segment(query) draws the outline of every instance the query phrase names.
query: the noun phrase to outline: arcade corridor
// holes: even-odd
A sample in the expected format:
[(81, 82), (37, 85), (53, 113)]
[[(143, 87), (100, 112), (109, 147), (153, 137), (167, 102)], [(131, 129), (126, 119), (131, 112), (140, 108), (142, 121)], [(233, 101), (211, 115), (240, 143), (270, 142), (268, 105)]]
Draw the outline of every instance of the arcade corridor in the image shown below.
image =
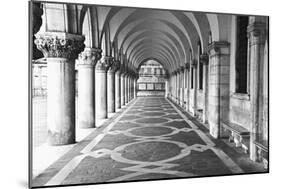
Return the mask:
[(97, 5), (33, 2), (31, 8), (33, 18), (31, 26), (33, 32), (30, 37), (32, 48), (30, 64), (31, 93), (32, 97), (31, 102), (33, 106), (30, 126), (32, 167), (30, 172), (31, 186), (95, 183), (118, 181), (154, 179), (177, 177), (190, 177), (242, 173), (269, 172), (268, 121), (268, 66), (268, 17), (212, 13), (109, 6)]
[(251, 161), (241, 150), (233, 148), (229, 142), (213, 139), (208, 133), (207, 129), (201, 124), (186, 113), (182, 112), (177, 106), (168, 100), (162, 97), (139, 97), (134, 100), (115, 117), (113, 117), (114, 121), (109, 120), (101, 127), (94, 131), (87, 137), (42, 173), (34, 179), (34, 186), (88, 183), (96, 183), (116, 181), (141, 180), (168, 178), (191, 177), (211, 175), (217, 175), (239, 173), (263, 172), (264, 170), (261, 165)]

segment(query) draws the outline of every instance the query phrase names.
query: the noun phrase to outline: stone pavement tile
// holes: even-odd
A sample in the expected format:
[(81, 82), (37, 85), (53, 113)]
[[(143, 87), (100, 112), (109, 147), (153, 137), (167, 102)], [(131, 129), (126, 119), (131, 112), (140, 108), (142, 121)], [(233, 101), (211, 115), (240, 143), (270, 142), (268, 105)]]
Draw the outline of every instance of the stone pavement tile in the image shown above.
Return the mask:
[[(266, 172), (266, 171), (261, 163), (251, 161), (249, 158), (249, 154), (245, 154), (242, 148), (237, 148), (234, 143), (230, 143), (229, 144), (228, 139), (216, 139), (212, 137), (209, 133), (209, 131), (206, 127), (206, 126), (201, 123), (196, 119), (190, 115), (186, 112), (179, 109), (182, 113), (198, 127), (211, 141), (215, 143), (217, 148), (222, 149), (224, 153), (228, 155), (234, 162), (238, 164), (241, 169), (246, 173), (255, 173), (260, 172), (258, 173)], [(174, 105), (179, 106), (177, 104), (173, 103)]]
[(102, 140), (102, 142), (98, 143), (92, 151), (99, 149), (101, 149), (105, 148), (111, 150), (112, 150), (119, 146), (130, 143), (135, 142), (135, 138), (133, 137), (129, 137), (125, 135), (121, 134), (116, 134), (118, 135), (106, 135)]
[(125, 175), (131, 172), (125, 171), (121, 169), (130, 166), (130, 164), (128, 164), (117, 162), (113, 160), (109, 157), (105, 157), (97, 159), (92, 157), (87, 157), (80, 162), (80, 166), (73, 170), (69, 175), (62, 183), (63, 184), (67, 184), (88, 183), (98, 183), (107, 182), (114, 178), (119, 177)]
[(180, 153), (181, 149), (176, 145), (171, 143), (165, 142), (152, 141), (149, 141), (145, 142), (131, 145), (126, 148), (120, 152), (124, 158), (132, 160), (140, 161), (145, 162), (151, 162), (158, 161), (170, 158), (175, 156)]
[(119, 120), (122, 121), (128, 121), (136, 119), (141, 118), (141, 116), (135, 115), (126, 115), (126, 114)]
[[(133, 106), (112, 128), (91, 151), (91, 157), (87, 156), (81, 161), (77, 167), (72, 170), (66, 179), (62, 180), (62, 184), (93, 183), (108, 182), (112, 179), (116, 181), (159, 179), (195, 176), (220, 175), (231, 174), (230, 168), (226, 166), (220, 157), (210, 149), (201, 149), (203, 152), (195, 151), (195, 148), (188, 152), (189, 147), (197, 144), (206, 145), (196, 131), (190, 130), (191, 128), (184, 120), (178, 121), (183, 118), (178, 115), (171, 115), (166, 119), (161, 115), (156, 113), (164, 112), (155, 107), (147, 108), (141, 108), (145, 113), (128, 114), (129, 111), (137, 111)], [(101, 133), (102, 130), (97, 129), (97, 132), (93, 132), (88, 138), (76, 147), (66, 156), (47, 169), (43, 176), (37, 178), (36, 183), (45, 183), (72, 159), (81, 154), (81, 150)], [(201, 135), (210, 139), (216, 146), (216, 148), (223, 150), (231, 160), (234, 156), (234, 160), (238, 165), (243, 164), (244, 160), (240, 160), (241, 154), (219, 140), (213, 139), (204, 128), (206, 128), (193, 120), (194, 124), (198, 126), (201, 131)], [(145, 105), (152, 103), (158, 105), (167, 101), (163, 98), (158, 99), (147, 97), (145, 98), (137, 98), (136, 105), (141, 103)], [(176, 111), (171, 109), (169, 113), (175, 113)], [(185, 129), (177, 133), (177, 129)], [(256, 167), (251, 167), (252, 170), (257, 170)], [(242, 168), (250, 169), (245, 166)]]
[(145, 112), (137, 114), (140, 116), (144, 116), (144, 117), (148, 116), (149, 118), (149, 116), (158, 117), (166, 115), (164, 112), (159, 112), (161, 111), (157, 112)]
[(175, 115), (177, 114), (173, 115), (166, 115), (162, 117), (173, 119), (184, 119), (179, 115)]
[(182, 121), (172, 121), (168, 123), (165, 123), (162, 125), (171, 126), (181, 129), (179, 128), (190, 128), (192, 127), (188, 125), (188, 122), (187, 124), (184, 120)]
[(134, 110), (133, 109), (129, 110), (126, 114), (127, 115), (129, 115), (134, 114), (132, 115), (142, 113), (144, 111), (138, 110)]
[(142, 118), (135, 120), (137, 123), (154, 124), (163, 123), (168, 122), (168, 120), (164, 118)]
[(81, 151), (91, 142), (100, 134), (101, 134), (104, 128), (112, 121), (109, 120), (113, 120), (125, 110), (123, 108), (123, 110), (119, 112), (114, 116), (104, 123), (103, 127), (96, 128), (95, 131), (94, 131), (82, 141), (81, 141), (74, 146), (73, 149), (72, 149), (60, 158), (53, 164), (48, 167), (45, 171), (32, 180), (32, 184), (34, 187), (39, 186), (45, 185), (48, 181), (49, 180), (54, 176), (71, 160), (75, 157), (79, 155), (81, 155)]
[(199, 144), (206, 145), (206, 144), (198, 135), (198, 134), (193, 131), (189, 131), (191, 132), (179, 132), (178, 134), (171, 136), (170, 137), (171, 140), (176, 141), (182, 142), (188, 145), (188, 146), (192, 146), (194, 144)]
[(141, 127), (141, 125), (136, 123), (128, 122), (118, 122), (111, 130), (111, 131), (118, 130), (125, 130), (136, 127)]
[(175, 113), (177, 112), (173, 109), (168, 109), (170, 110), (167, 109), (165, 110), (163, 110), (163, 112), (170, 113)]
[(166, 179), (179, 178), (178, 176), (169, 174), (157, 173), (150, 173), (146, 174), (138, 176), (131, 178), (127, 179), (130, 181), (134, 181), (147, 180), (155, 180), (164, 179), (164, 178)]
[(152, 107), (144, 107), (146, 108), (142, 108), (141, 110), (146, 111), (162, 111), (162, 108)]
[(171, 128), (167, 128), (162, 126), (155, 126), (151, 127), (151, 126), (149, 127), (140, 127), (135, 129), (131, 131), (132, 134), (140, 136), (158, 136), (168, 134), (172, 132), (172, 129)]
[(170, 163), (174, 163), (178, 164), (178, 166), (170, 169), (173, 170), (188, 172), (192, 173), (198, 176), (219, 175), (232, 174), (232, 173), (217, 156), (212, 150), (207, 150), (203, 152), (191, 151), (191, 154), (181, 159), (172, 162)]

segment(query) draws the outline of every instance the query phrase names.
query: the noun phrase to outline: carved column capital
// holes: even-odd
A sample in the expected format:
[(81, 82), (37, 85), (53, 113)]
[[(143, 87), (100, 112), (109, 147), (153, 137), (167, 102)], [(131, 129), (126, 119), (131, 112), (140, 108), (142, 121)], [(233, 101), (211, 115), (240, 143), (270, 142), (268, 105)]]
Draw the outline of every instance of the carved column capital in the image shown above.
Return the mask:
[(249, 42), (250, 42), (250, 45), (259, 44), (264, 43), (266, 38), (267, 33), (266, 30), (266, 23), (259, 22), (255, 22), (251, 24), (250, 24), (247, 29)]
[(120, 66), (120, 61), (118, 60), (114, 60), (113, 58), (111, 66), (109, 67), (108, 72), (117, 72), (115, 71), (119, 70)]
[(191, 67), (195, 68), (196, 70), (197, 64), (197, 60), (195, 59), (194, 58), (191, 62)]
[(175, 76), (177, 73), (176, 72), (178, 71), (174, 70), (171, 74)]
[(84, 44), (85, 36), (61, 32), (46, 32), (44, 33), (37, 34), (36, 33), (35, 38), (36, 36), (35, 43), (37, 47), (43, 54), (45, 58), (58, 58), (75, 59), (77, 58), (79, 53), (83, 50), (85, 46)]
[(229, 55), (229, 49), (230, 43), (226, 41), (213, 41), (208, 47), (208, 53), (210, 56), (219, 55)]
[(188, 62), (186, 64), (185, 62), (185, 67), (188, 71), (190, 68), (190, 63)]
[(88, 65), (95, 66), (98, 60), (100, 60), (101, 56), (102, 49), (101, 51), (101, 49), (91, 48), (85, 48), (84, 51), (79, 54), (78, 59), (78, 65)]
[(206, 53), (202, 54), (200, 56), (200, 63), (204, 65), (208, 65), (209, 59), (209, 55)]
[(105, 56), (104, 56), (102, 60), (98, 61), (95, 68), (97, 70), (104, 71), (106, 72), (112, 64), (113, 62), (113, 57)]
[(182, 66), (179, 68), (181, 73), (183, 73), (184, 72), (185, 66)]

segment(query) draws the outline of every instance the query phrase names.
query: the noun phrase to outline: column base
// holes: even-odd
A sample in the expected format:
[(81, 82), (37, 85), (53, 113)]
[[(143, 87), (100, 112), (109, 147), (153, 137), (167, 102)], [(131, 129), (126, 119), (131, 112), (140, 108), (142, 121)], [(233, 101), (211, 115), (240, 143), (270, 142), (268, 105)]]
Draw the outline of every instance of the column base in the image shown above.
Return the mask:
[(74, 131), (62, 133), (57, 132), (53, 132), (53, 134), (49, 129), (48, 134), (47, 143), (50, 145), (55, 146), (71, 144), (74, 144), (75, 142), (75, 136)]

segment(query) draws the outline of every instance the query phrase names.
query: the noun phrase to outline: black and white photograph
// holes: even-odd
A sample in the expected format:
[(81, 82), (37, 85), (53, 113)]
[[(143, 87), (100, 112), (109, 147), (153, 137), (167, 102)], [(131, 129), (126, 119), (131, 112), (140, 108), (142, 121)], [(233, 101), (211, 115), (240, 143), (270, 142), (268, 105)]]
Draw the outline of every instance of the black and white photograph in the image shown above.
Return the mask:
[(28, 64), (29, 94), (29, 188), (85, 185), (127, 182), (193, 178), (252, 174), (269, 173), (269, 21), (269, 15), (227, 13), (138, 7), (65, 2), (29, 1), (29, 60)]

